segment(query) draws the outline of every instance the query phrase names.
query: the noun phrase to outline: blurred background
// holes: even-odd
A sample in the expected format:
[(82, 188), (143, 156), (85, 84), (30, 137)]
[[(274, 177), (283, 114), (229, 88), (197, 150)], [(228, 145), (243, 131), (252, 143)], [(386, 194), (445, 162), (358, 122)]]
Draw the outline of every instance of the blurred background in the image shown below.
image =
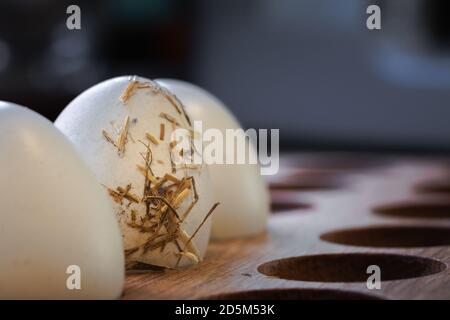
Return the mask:
[[(315, 149), (450, 153), (450, 2), (442, 0), (226, 0), (221, 1), (199, 0), (130, 0), (88, 1), (38, 0), (0, 0), (0, 98), (28, 106), (52, 120), (79, 93), (98, 82), (118, 75), (135, 74), (151, 78), (177, 78), (192, 82), (207, 89), (224, 101), (246, 127), (261, 128), (280, 128), (281, 147), (285, 149), (308, 150)], [(371, 4), (380, 5), (382, 29), (370, 31), (366, 27), (366, 8)], [(81, 30), (70, 31), (66, 27), (66, 9), (72, 3), (81, 7)]]

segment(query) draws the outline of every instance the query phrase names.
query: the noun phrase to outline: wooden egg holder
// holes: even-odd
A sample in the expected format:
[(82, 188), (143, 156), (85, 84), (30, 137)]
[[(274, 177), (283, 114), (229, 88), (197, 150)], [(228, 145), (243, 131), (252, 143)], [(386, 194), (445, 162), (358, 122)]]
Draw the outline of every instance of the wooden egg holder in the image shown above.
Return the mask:
[[(149, 270), (128, 272), (123, 299), (190, 299), (207, 298), (230, 299), (450, 299), (450, 225), (450, 162), (444, 159), (407, 159), (392, 157), (377, 158), (369, 156), (320, 154), (287, 154), (282, 157), (279, 175), (269, 177), (273, 202), (272, 206), (274, 214), (270, 217), (267, 232), (254, 238), (216, 242), (211, 242), (205, 261), (197, 266), (183, 270)], [(366, 282), (370, 275), (366, 270), (371, 264), (381, 268), (381, 289), (368, 289)]]

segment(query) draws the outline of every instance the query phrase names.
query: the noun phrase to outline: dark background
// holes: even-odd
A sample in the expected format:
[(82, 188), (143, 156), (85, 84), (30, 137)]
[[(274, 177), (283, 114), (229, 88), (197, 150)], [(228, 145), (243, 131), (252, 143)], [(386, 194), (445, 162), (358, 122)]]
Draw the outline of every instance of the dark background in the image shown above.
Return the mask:
[[(0, 0), (0, 99), (25, 105), (54, 120), (61, 110), (79, 93), (98, 82), (117, 75), (136, 74), (151, 78), (178, 78), (198, 84), (221, 98), (237, 116), (245, 127), (266, 128), (280, 128), (282, 147), (286, 149), (323, 149), (449, 153), (450, 146), (450, 3), (443, 0), (227, 0), (220, 1), (200, 0), (148, 0), (72, 1), (50, 0)], [(377, 3), (382, 9), (382, 30), (369, 31), (366, 27), (366, 7)], [(81, 7), (82, 31), (69, 31), (66, 27), (66, 7), (74, 3)]]

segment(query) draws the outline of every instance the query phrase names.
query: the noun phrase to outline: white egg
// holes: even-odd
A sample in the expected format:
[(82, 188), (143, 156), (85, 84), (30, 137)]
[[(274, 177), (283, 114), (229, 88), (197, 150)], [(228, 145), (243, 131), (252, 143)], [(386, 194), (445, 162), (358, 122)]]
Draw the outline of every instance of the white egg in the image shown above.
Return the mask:
[[(264, 231), (269, 211), (269, 196), (265, 182), (260, 173), (260, 168), (258, 164), (214, 164), (209, 167), (216, 197), (221, 203), (213, 217), (212, 238), (217, 239), (224, 239), (254, 235)], [(187, 112), (193, 121), (198, 120), (203, 121), (203, 130), (214, 128), (221, 130), (224, 134), (226, 129), (240, 129), (240, 125), (233, 115), (221, 101), (211, 94), (195, 85), (182, 81), (170, 79), (159, 79), (155, 81), (177, 96), (185, 106)], [(253, 147), (250, 151), (256, 155), (256, 151)]]
[(206, 166), (180, 166), (174, 163), (171, 152), (174, 142), (172, 135), (175, 129), (184, 128), (191, 134), (190, 120), (185, 113), (183, 105), (169, 92), (150, 80), (137, 77), (119, 77), (102, 82), (85, 91), (70, 103), (54, 123), (74, 144), (87, 162), (99, 181), (110, 194), (123, 235), (127, 267), (132, 268), (138, 262), (172, 268), (182, 267), (198, 263), (204, 256), (209, 241), (211, 220), (208, 215), (214, 204), (210, 179)]
[(124, 279), (124, 257), (120, 231), (109, 200), (95, 178), (69, 141), (46, 119), (31, 110), (6, 102), (0, 102), (0, 286), (0, 299), (110, 299), (120, 297)]

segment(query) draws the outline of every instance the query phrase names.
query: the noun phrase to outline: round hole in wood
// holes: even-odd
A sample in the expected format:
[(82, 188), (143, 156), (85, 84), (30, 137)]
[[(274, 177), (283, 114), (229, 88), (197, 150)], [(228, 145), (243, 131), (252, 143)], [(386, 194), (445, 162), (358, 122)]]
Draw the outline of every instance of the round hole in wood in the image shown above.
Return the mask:
[(450, 218), (450, 202), (446, 203), (442, 203), (437, 202), (433, 203), (427, 203), (402, 203), (383, 206), (378, 207), (374, 208), (374, 212), (381, 215), (397, 217), (410, 218)]
[(311, 208), (311, 205), (307, 204), (308, 203), (292, 202), (272, 202), (271, 205), (271, 209), (272, 213), (279, 213), (289, 211), (299, 210), (303, 210)]
[(442, 271), (446, 269), (446, 265), (440, 261), (423, 257), (391, 254), (361, 253), (344, 253), (342, 254), (325, 254), (294, 257), (271, 261), (263, 264), (258, 267), (258, 271), (265, 275), (290, 280), (321, 282), (365, 282), (368, 278), (367, 268), (372, 265), (380, 267), (382, 281), (405, 279), (431, 275)]
[(329, 242), (346, 245), (369, 247), (377, 247), (392, 248), (397, 247), (401, 248), (406, 247), (426, 247), (450, 245), (450, 228), (440, 227), (412, 226), (372, 226), (368, 227), (356, 228), (333, 231), (321, 235), (321, 239)]
[(362, 293), (349, 291), (329, 289), (307, 289), (290, 288), (286, 289), (266, 289), (258, 290), (242, 291), (220, 294), (207, 297), (206, 299), (215, 300), (381, 300), (382, 298)]
[(338, 177), (336, 172), (328, 171), (316, 171), (303, 171), (291, 174), (287, 176), (281, 177), (275, 180), (270, 182), (270, 189), (275, 190), (296, 190), (309, 191), (330, 190), (337, 189), (342, 187), (342, 181)]
[(416, 191), (422, 193), (430, 193), (443, 194), (450, 195), (450, 176), (448, 179), (444, 180), (433, 181), (422, 183), (416, 186)]
[(317, 157), (308, 158), (291, 156), (292, 157), (285, 157), (285, 165), (292, 167), (301, 167), (307, 169), (332, 170), (362, 170), (376, 168), (388, 165), (390, 161), (384, 157), (383, 158), (373, 155), (335, 155), (330, 154), (326, 155), (322, 155)]

